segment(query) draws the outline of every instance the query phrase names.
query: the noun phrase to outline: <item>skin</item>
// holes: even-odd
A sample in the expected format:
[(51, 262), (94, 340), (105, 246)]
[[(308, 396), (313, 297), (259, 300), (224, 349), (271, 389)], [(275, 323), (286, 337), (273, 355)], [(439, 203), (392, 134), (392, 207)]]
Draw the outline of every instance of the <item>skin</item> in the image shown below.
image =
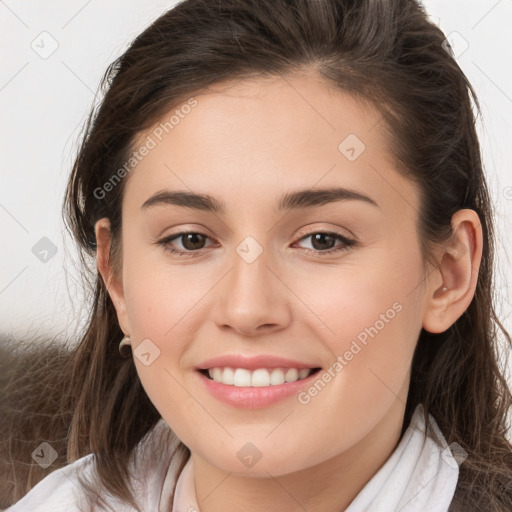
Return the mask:
[[(130, 173), (123, 198), (122, 273), (115, 276), (108, 260), (110, 239), (108, 218), (96, 222), (97, 263), (115, 306), (121, 328), (131, 337), (133, 350), (147, 337), (160, 349), (160, 355), (147, 367), (135, 356), (134, 361), (143, 386), (165, 421), (191, 450), (197, 499), (202, 512), (279, 510), (333, 512), (345, 509), (392, 453), (399, 441), (410, 377), (411, 359), (421, 328), (442, 333), (466, 310), (474, 294), (482, 248), (482, 233), (476, 212), (462, 209), (452, 218), (453, 242), (435, 248), (436, 265), (424, 270), (417, 230), (419, 197), (416, 185), (398, 173), (381, 131), (380, 116), (371, 106), (335, 89), (313, 73), (300, 76), (245, 80), (196, 95), (197, 105)], [(208, 358), (227, 353), (280, 355), (329, 369), (337, 355), (344, 354), (358, 334), (374, 324), (396, 302), (403, 307), (308, 404), (299, 404), (296, 395), (263, 409), (241, 409), (220, 402), (203, 389), (194, 367)], [(355, 199), (287, 212), (277, 212), (276, 205), (282, 194), (301, 188), (348, 187), (371, 197), (379, 207)], [(224, 215), (172, 205), (159, 205), (142, 211), (142, 203), (162, 189), (202, 192), (225, 202), (227, 211)], [(170, 254), (157, 241), (187, 228), (208, 236), (190, 257)], [(340, 240), (314, 245), (312, 234), (328, 231), (357, 240), (357, 244), (329, 255), (319, 254), (340, 247)], [(356, 134), (367, 148), (355, 161), (349, 161), (337, 147), (350, 134)], [(250, 235), (265, 249), (250, 265), (235, 250)], [(236, 455), (248, 441), (257, 447), (262, 458), (249, 469)], [(193, 251), (184, 236), (168, 243), (176, 249)], [(138, 137), (136, 147), (150, 134), (150, 130)]]

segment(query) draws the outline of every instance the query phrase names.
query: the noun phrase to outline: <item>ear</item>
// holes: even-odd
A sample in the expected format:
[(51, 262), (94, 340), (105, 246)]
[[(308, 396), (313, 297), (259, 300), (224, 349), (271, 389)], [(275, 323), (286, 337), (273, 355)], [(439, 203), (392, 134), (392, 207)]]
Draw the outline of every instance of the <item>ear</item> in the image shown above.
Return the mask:
[(451, 222), (453, 235), (449, 242), (441, 247), (437, 254), (438, 268), (433, 272), (427, 288), (428, 296), (423, 321), (423, 328), (432, 333), (440, 333), (445, 331), (465, 312), (472, 300), (475, 292), (482, 255), (482, 228), (478, 215), (474, 210), (462, 209), (454, 214)]
[(97, 266), (116, 310), (119, 324), (124, 333), (128, 336), (131, 332), (126, 311), (126, 306), (123, 288), (122, 275), (116, 275), (111, 264), (110, 257), (111, 236), (109, 219), (105, 217), (97, 221), (95, 225), (95, 232), (97, 247), (96, 254), (97, 262)]

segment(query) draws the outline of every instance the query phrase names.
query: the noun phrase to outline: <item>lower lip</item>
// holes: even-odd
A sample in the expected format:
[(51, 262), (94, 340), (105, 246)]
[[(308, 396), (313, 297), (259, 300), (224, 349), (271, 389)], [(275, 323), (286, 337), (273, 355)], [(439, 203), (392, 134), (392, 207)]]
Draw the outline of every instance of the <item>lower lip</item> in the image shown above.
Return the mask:
[(255, 409), (269, 406), (293, 395), (297, 395), (304, 387), (308, 387), (320, 371), (314, 372), (306, 378), (289, 383), (285, 383), (280, 385), (273, 385), (262, 387), (242, 387), (222, 384), (206, 377), (201, 372), (196, 371), (208, 392), (221, 401), (230, 405), (240, 408)]

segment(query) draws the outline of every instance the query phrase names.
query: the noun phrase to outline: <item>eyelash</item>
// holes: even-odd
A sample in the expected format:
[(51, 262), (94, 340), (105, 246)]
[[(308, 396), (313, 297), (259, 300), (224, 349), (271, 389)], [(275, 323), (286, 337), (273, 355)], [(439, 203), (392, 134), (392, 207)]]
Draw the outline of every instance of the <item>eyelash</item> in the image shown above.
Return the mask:
[[(315, 231), (298, 239), (298, 242), (308, 238), (316, 234), (320, 234), (334, 236), (343, 243), (336, 249), (331, 249), (324, 251), (320, 251), (313, 249), (302, 249), (309, 255), (322, 256), (327, 255), (331, 255), (340, 251), (346, 251), (351, 247), (357, 245), (356, 241), (348, 238), (336, 232), (320, 231)], [(169, 246), (171, 241), (188, 234), (197, 234), (207, 238), (211, 238), (203, 233), (196, 231), (184, 231), (167, 237), (157, 242), (157, 244), (163, 246), (164, 251), (180, 256), (191, 255), (202, 250), (200, 249), (193, 251), (185, 251), (173, 248)]]

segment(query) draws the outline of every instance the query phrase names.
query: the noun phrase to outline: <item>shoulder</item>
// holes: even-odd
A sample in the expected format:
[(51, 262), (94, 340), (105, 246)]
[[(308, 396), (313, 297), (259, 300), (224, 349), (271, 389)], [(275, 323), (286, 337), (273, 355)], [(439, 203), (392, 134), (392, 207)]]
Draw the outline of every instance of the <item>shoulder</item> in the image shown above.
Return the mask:
[[(129, 468), (130, 482), (135, 498), (142, 506), (142, 510), (158, 510), (158, 505), (163, 484), (166, 477), (174, 476), (176, 465), (172, 456), (180, 444), (178, 440), (164, 421), (160, 420), (144, 437), (133, 451)], [(95, 456), (91, 453), (62, 468), (52, 472), (31, 489), (25, 496), (13, 505), (1, 512), (46, 512), (50, 509), (54, 512), (83, 512), (88, 510), (86, 498), (80, 478), (90, 481), (96, 481), (95, 464)], [(127, 504), (120, 503), (114, 496), (101, 494), (101, 498), (119, 512), (132, 512), (133, 508)]]
[(93, 463), (93, 455), (89, 454), (64, 467), (54, 471), (47, 476), (33, 487), (26, 495), (13, 505), (3, 511), (6, 512), (47, 512), (50, 504), (53, 512), (83, 512), (80, 508), (80, 491), (81, 487), (77, 477), (80, 474), (86, 475), (91, 472)]

